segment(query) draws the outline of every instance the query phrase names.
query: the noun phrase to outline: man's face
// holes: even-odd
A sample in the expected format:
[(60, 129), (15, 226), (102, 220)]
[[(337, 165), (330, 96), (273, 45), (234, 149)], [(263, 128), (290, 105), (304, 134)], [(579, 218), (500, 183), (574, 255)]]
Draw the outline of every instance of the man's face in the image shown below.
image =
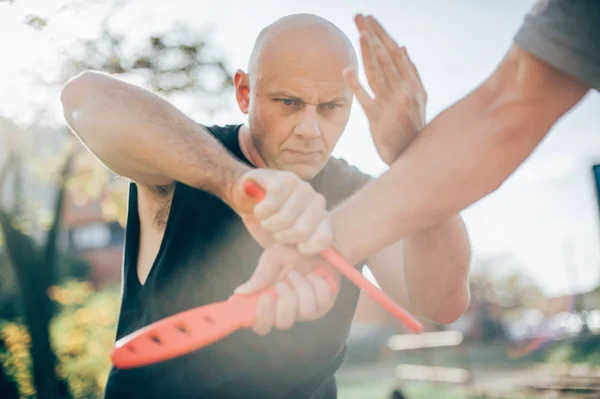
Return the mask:
[(351, 64), (347, 53), (326, 43), (288, 43), (288, 47), (267, 54), (261, 59), (254, 75), (249, 77), (248, 110), (248, 123), (254, 145), (263, 160), (269, 168), (292, 171), (305, 180), (312, 179), (325, 165), (348, 122), (353, 95), (343, 80), (342, 70)]

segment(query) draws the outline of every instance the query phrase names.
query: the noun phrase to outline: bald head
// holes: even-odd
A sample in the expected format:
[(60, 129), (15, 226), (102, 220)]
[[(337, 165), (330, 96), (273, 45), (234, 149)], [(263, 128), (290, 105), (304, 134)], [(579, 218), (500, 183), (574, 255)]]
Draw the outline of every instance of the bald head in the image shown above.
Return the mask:
[(248, 73), (251, 78), (257, 74), (265, 62), (290, 61), (305, 64), (316, 61), (336, 59), (339, 63), (356, 68), (358, 64), (356, 53), (348, 37), (336, 26), (328, 20), (312, 14), (293, 14), (279, 19), (263, 29), (259, 34), (255, 43), (248, 65)]
[(343, 71), (349, 67), (357, 70), (357, 56), (349, 39), (340, 29), (325, 19), (309, 14), (296, 14), (279, 19), (261, 31), (256, 41), (248, 66), (248, 73), (238, 70), (234, 78), (237, 100), (241, 111), (248, 115), (248, 134), (240, 133), (250, 152), (253, 147), (254, 152), (268, 168), (292, 171), (304, 179), (312, 179), (327, 162), (348, 121), (354, 95), (345, 81)]

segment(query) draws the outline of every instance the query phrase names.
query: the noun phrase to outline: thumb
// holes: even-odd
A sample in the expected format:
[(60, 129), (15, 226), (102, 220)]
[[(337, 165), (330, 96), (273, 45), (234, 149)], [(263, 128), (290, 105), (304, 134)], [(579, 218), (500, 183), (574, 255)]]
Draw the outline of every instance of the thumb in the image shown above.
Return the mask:
[(277, 280), (279, 273), (279, 264), (268, 257), (262, 255), (257, 266), (257, 267), (249, 280), (237, 287), (234, 291), (235, 294), (240, 294), (244, 295), (251, 294), (266, 288), (274, 284)]

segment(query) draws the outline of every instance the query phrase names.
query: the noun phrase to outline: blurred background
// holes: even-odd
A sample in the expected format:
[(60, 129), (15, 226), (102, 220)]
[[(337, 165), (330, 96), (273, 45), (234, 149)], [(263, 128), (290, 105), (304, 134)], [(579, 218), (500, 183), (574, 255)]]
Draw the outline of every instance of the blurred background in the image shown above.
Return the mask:
[[(113, 343), (119, 301), (127, 183), (111, 175), (75, 141), (63, 122), (58, 92), (67, 79), (86, 69), (103, 70), (162, 95), (194, 119), (205, 124), (243, 123), (244, 119), (235, 104), (231, 78), (237, 68), (245, 69), (257, 32), (279, 17), (304, 11), (326, 17), (347, 33), (359, 51), (358, 34), (352, 20), (356, 12), (375, 14), (398, 43), (406, 46), (429, 93), (428, 120), (468, 93), (496, 67), (533, 2), (529, 0), (418, 0), (389, 2), (381, 0), (255, 2), (188, 0), (0, 0), (0, 398), (101, 398), (110, 366), (108, 353)], [(411, 336), (367, 297), (361, 298), (349, 339), (348, 358), (338, 374), (341, 398), (489, 398), (600, 397), (600, 264), (598, 196), (600, 150), (599, 94), (593, 92), (556, 126), (541, 146), (500, 189), (463, 212), (474, 248), (471, 306), (463, 317), (450, 326), (427, 325), (427, 334)], [(375, 151), (362, 110), (356, 105), (348, 127), (333, 153), (375, 177), (386, 169)]]

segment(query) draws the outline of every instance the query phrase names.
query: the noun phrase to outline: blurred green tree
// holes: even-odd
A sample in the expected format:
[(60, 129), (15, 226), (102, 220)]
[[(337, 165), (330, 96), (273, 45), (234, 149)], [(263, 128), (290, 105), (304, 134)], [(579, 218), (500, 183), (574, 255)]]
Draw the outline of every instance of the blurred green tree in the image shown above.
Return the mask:
[(485, 342), (491, 342), (497, 340), (503, 340), (507, 338), (504, 324), (510, 319), (518, 316), (525, 310), (534, 308), (540, 304), (543, 294), (539, 288), (523, 271), (524, 269), (511, 254), (496, 254), (475, 260), (470, 278), (471, 306), (475, 312), (478, 338)]
[(475, 260), (470, 279), (470, 284), (472, 296), (476, 301), (492, 304), (507, 311), (518, 311), (536, 306), (543, 297), (543, 293), (533, 280), (523, 272), (524, 268), (512, 255), (504, 254), (499, 254)]
[[(23, 174), (27, 173), (23, 165), (33, 162), (37, 152), (21, 148), (4, 153), (6, 161), (0, 171), (0, 199), (9, 197), (11, 206), (0, 203), (0, 223), (5, 254), (12, 268), (21, 299), (20, 306), (29, 337), (27, 343), (31, 357), (32, 388), (37, 398), (70, 398), (78, 391), (67, 374), (78, 368), (64, 366), (69, 356), (57, 359), (50, 326), (59, 304), (48, 295), (58, 282), (59, 254), (58, 241), (66, 195), (85, 197), (89, 201), (95, 201), (108, 189), (109, 195), (101, 199), (106, 219), (117, 219), (123, 224), (127, 181), (115, 177), (76, 143), (72, 135), (64, 134), (55, 138), (61, 149), (52, 153), (51, 162), (37, 162), (46, 174), (53, 168), (59, 173), (54, 173), (54, 199), (51, 212), (45, 223), (46, 228), (36, 232), (32, 220), (40, 215), (27, 214), (22, 195)], [(95, 70), (117, 75), (141, 77), (151, 90), (164, 95), (187, 94), (190, 101), (200, 101), (203, 96), (219, 95), (232, 86), (232, 76), (227, 70), (222, 56), (209, 47), (205, 37), (176, 22), (168, 33), (148, 36), (132, 45), (127, 32), (118, 33), (110, 24), (111, 18), (124, 5), (123, 1), (105, 2), (108, 6), (97, 37), (76, 42), (67, 48), (62, 48), (60, 56), (63, 66), (54, 80), (42, 79), (39, 84), (54, 89), (55, 98), (60, 87), (70, 78), (85, 70)], [(32, 29), (42, 32), (52, 23), (52, 17), (31, 14), (23, 21)], [(86, 2), (73, 0), (60, 9), (59, 13), (71, 7), (86, 8)], [(28, 397), (33, 394), (21, 387), (21, 397)], [(38, 122), (43, 126), (43, 111)], [(86, 166), (77, 169), (74, 164)], [(0, 369), (0, 376), (7, 374)]]

